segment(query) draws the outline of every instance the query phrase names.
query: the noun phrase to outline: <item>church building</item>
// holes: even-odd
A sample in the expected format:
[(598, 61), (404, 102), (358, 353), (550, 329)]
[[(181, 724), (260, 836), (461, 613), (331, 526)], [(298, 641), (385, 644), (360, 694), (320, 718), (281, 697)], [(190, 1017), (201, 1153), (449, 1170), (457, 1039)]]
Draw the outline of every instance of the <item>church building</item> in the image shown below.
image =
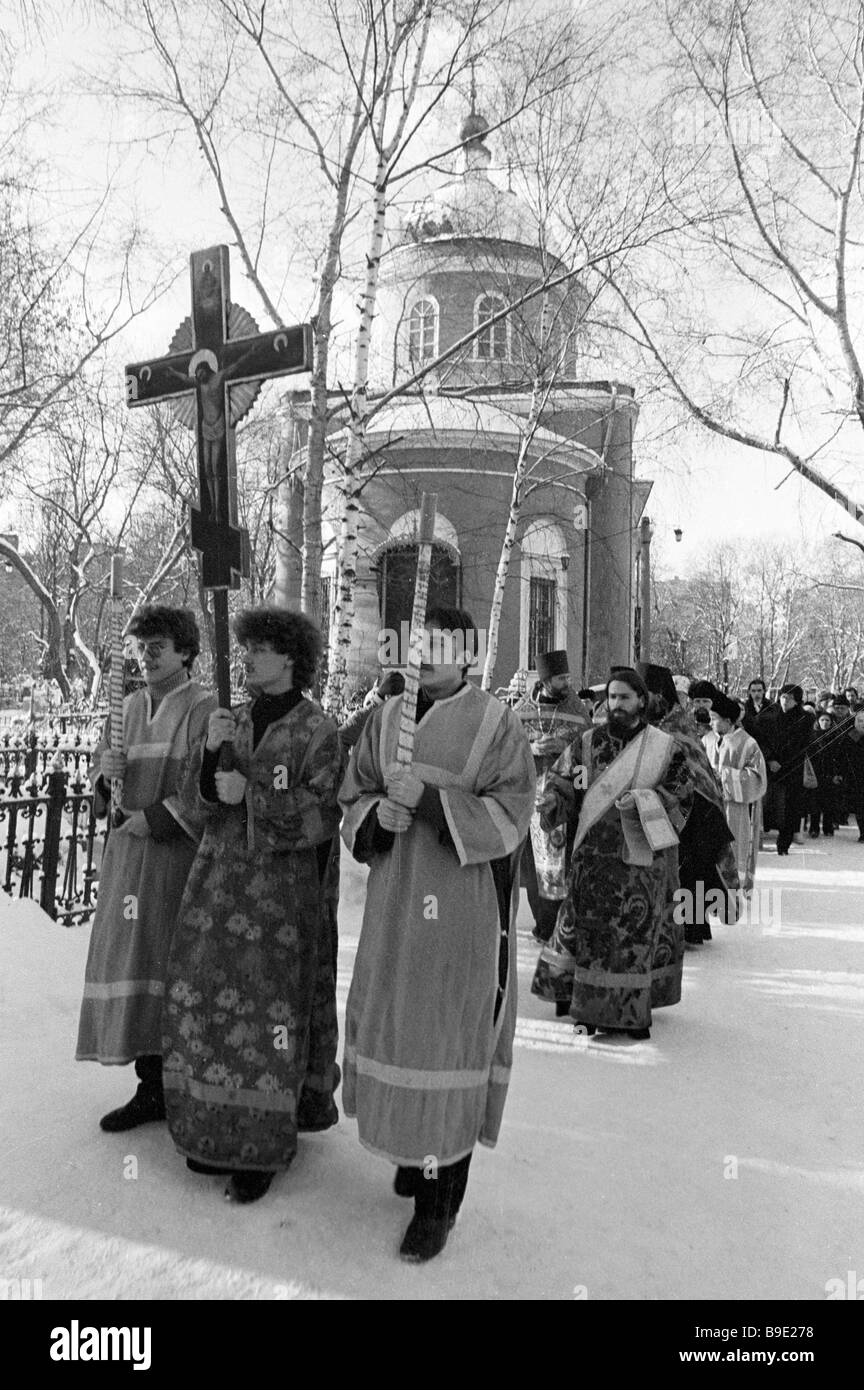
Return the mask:
[[(382, 257), (370, 372), (370, 396), (383, 392), (451, 349), (476, 328), (482, 331), (374, 417), (366, 436), (372, 462), (361, 499), (353, 636), (347, 688), (367, 687), (377, 673), (379, 632), (410, 621), (417, 550), (419, 503), (424, 490), (439, 495), (429, 601), (468, 609), (479, 629), (487, 629), (519, 450), (527, 447), (528, 471), (505, 591), (492, 689), (505, 686), (518, 669), (534, 676), (537, 652), (566, 647), (574, 680), (580, 684), (604, 678), (610, 664), (632, 660), (636, 530), (651, 484), (634, 480), (633, 437), (638, 409), (632, 388), (614, 381), (580, 379), (580, 326), (588, 295), (550, 246), (526, 202), (491, 182), (486, 121), (473, 112), (462, 126), (461, 172), (404, 214)], [(325, 481), (324, 514), (333, 532), (338, 531), (338, 498), (331, 479)], [(335, 593), (335, 542), (325, 550), (324, 593), (331, 606)], [(532, 386), (539, 377), (547, 384), (532, 422)], [(524, 298), (543, 283), (544, 292)], [(470, 674), (479, 682), (482, 665)]]

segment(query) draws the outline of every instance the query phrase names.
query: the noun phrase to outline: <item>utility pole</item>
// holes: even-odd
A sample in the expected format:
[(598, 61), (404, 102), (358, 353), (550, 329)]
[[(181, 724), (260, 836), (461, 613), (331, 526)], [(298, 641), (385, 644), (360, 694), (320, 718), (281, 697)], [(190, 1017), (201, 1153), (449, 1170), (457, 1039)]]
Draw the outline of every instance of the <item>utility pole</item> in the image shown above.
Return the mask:
[(651, 662), (651, 590), (650, 549), (652, 534), (650, 519), (646, 516), (641, 519), (640, 530), (640, 626), (639, 659), (644, 662)]

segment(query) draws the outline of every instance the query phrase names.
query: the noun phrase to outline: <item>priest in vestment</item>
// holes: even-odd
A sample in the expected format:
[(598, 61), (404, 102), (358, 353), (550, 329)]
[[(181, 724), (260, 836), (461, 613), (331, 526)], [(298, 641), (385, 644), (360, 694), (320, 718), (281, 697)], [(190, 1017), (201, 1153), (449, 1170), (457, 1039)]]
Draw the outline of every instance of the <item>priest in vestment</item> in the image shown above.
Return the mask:
[(92, 777), (96, 815), (106, 815), (113, 777), (122, 778), (124, 821), (110, 832), (101, 864), (97, 905), (91, 931), (75, 1058), (114, 1066), (133, 1062), (139, 1085), (131, 1101), (101, 1118), (101, 1129), (116, 1133), (165, 1118), (161, 1054), (163, 997), (169, 950), (179, 904), (201, 832), (202, 821), (184, 808), (178, 795), (186, 762), (204, 731), (217, 700), (190, 676), (200, 648), (199, 630), (191, 610), (153, 605), (139, 609), (128, 630), (137, 641), (146, 684), (125, 697), (123, 705), (123, 752), (110, 749), (109, 726), (94, 753)]
[(346, 1013), (343, 1097), (345, 1113), (357, 1117), (360, 1140), (367, 1148), (397, 1165), (395, 1192), (414, 1199), (415, 1211), (399, 1252), (410, 1263), (431, 1259), (443, 1248), (464, 1196), (474, 1145), (496, 1145), (509, 1082), (516, 1017), (516, 929), (519, 858), (534, 806), (535, 778), (532, 756), (518, 717), (508, 706), (466, 680), (477, 629), (463, 610), (440, 608), (427, 614), (427, 642), (440, 653), (441, 635), (452, 634), (451, 660), (424, 661), (420, 674), (413, 759), (409, 775), (394, 768), (404, 697), (393, 698), (371, 715), (356, 746), (339, 797), (344, 810), (342, 836), (355, 858), (370, 865), (362, 929)]
[[(546, 774), (570, 742), (589, 727), (591, 722), (586, 706), (571, 687), (567, 654), (564, 649), (537, 654), (538, 684), (515, 707), (515, 712), (523, 722), (534, 759), (538, 795), (542, 795)], [(536, 940), (545, 943), (550, 939), (565, 890), (566, 864), (565, 832), (560, 826), (547, 833), (541, 826), (539, 813), (535, 810), (521, 860), (521, 881), (526, 890), (535, 923), (533, 934)]]
[[(309, 1128), (325, 1128), (338, 1118), (331, 1096), (338, 1079), (335, 988), (330, 887), (332, 841), (339, 822), (337, 793), (344, 765), (336, 724), (302, 693), (312, 683), (320, 652), (320, 631), (306, 616), (274, 607), (241, 612), (235, 625), (253, 698), (236, 711), (214, 710), (184, 785), (184, 798), (207, 823), (181, 904), (167, 972), (163, 1049), (166, 1107), (172, 1139), (193, 1172), (229, 1175), (226, 1198), (244, 1204), (263, 1197), (277, 1172), (288, 1170), (296, 1151), (301, 1109), (315, 1102)], [(217, 768), (222, 741), (232, 742), (232, 769)]]
[(735, 838), (735, 853), (741, 891), (746, 895), (752, 892), (756, 861), (761, 840), (762, 824), (762, 801), (767, 788), (767, 770), (764, 757), (756, 740), (739, 725), (741, 706), (738, 701), (719, 693), (713, 700), (711, 711), (711, 732), (704, 739), (705, 751), (722, 787), (727, 822)]
[(550, 944), (540, 954), (532, 987), (534, 993), (558, 1003), (569, 1001), (569, 1012), (580, 1031), (622, 1033), (639, 1040), (650, 1036), (653, 994), (672, 1004), (681, 996), (656, 987), (655, 976), (681, 966), (664, 959), (657, 946), (673, 919), (678, 837), (690, 809), (694, 785), (685, 753), (673, 737), (647, 723), (649, 692), (641, 676), (630, 668), (616, 668), (606, 686), (607, 725), (592, 729), (574, 742), (554, 765), (542, 806), (543, 821), (548, 827), (576, 818), (576, 829), (565, 897)]

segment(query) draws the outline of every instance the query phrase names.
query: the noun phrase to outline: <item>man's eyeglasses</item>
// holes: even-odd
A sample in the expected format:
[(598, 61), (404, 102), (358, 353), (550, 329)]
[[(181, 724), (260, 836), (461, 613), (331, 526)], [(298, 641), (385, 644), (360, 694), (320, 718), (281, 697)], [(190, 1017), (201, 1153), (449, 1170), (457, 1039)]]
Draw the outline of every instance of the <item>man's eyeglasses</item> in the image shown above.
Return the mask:
[(165, 642), (138, 642), (138, 653), (140, 657), (151, 656), (159, 657), (165, 649)]

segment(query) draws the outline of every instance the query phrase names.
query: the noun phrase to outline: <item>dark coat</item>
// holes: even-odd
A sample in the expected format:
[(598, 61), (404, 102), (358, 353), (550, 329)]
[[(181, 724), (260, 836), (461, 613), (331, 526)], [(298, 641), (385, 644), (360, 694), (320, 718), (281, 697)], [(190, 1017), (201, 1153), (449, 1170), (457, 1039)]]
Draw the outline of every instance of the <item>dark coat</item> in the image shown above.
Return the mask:
[(838, 753), (838, 761), (844, 780), (851, 790), (860, 794), (864, 794), (864, 736), (858, 736), (847, 731), (840, 741)]
[(743, 715), (741, 721), (742, 726), (749, 735), (754, 738), (767, 761), (775, 759), (774, 746), (774, 732), (777, 720), (783, 715), (779, 706), (773, 702), (765, 700), (757, 713), (751, 697), (748, 696), (745, 702)]
[(815, 773), (820, 790), (832, 786), (841, 772), (840, 745), (844, 736), (835, 725), (825, 731), (821, 730), (817, 722), (814, 727), (807, 753)]
[(789, 711), (780, 711), (771, 725), (772, 752), (769, 756), (780, 763), (780, 770), (775, 774), (777, 781), (793, 787), (803, 787), (803, 767), (812, 735), (812, 717), (797, 704)]

